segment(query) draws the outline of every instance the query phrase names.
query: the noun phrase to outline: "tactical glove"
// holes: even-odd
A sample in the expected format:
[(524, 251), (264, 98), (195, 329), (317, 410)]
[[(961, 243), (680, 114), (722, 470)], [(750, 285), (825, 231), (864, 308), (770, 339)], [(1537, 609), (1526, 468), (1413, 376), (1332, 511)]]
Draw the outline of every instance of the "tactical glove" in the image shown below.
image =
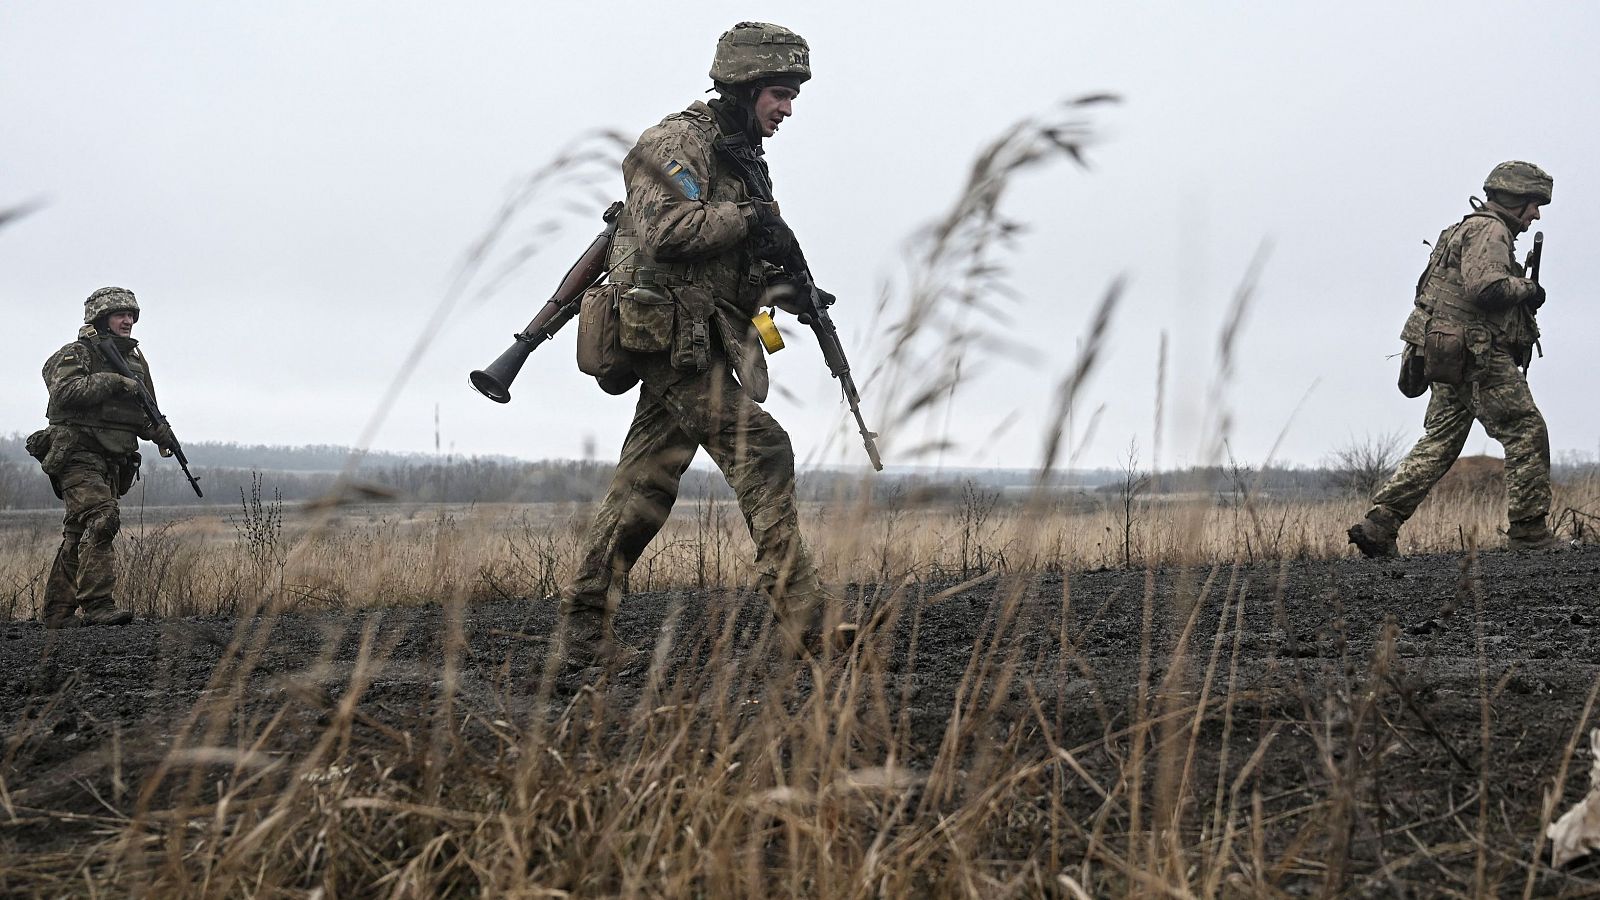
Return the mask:
[[(768, 292), (763, 300), (809, 323), (808, 315), (812, 310), (812, 298), (805, 289), (805, 280), (791, 276), (783, 275), (769, 282)], [(825, 308), (836, 302), (836, 297), (830, 293), (816, 288), (816, 300)]]
[(1546, 301), (1546, 290), (1542, 285), (1535, 283), (1533, 292), (1524, 303), (1530, 311), (1538, 311)]
[(755, 224), (751, 233), (752, 244), (751, 251), (756, 258), (781, 266), (794, 255), (797, 245), (797, 240), (793, 232), (777, 213), (776, 204), (760, 201), (753, 201)]
[(103, 400), (111, 397), (120, 392), (137, 394), (142, 386), (134, 379), (118, 374), (110, 372), (99, 372), (87, 376), (87, 383), (90, 393), (98, 400)]
[(150, 438), (151, 442), (156, 444), (162, 457), (169, 457), (174, 453), (172, 449), (178, 442), (170, 425), (163, 423), (157, 427)]

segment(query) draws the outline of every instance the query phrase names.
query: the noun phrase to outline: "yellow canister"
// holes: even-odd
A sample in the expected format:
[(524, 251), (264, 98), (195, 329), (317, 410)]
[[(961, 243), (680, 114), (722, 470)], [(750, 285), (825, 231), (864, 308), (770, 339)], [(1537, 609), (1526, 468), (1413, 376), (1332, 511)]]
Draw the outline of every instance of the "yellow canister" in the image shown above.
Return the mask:
[(777, 327), (770, 313), (766, 311), (756, 313), (752, 320), (755, 327), (767, 352), (774, 353), (784, 348), (785, 344)]

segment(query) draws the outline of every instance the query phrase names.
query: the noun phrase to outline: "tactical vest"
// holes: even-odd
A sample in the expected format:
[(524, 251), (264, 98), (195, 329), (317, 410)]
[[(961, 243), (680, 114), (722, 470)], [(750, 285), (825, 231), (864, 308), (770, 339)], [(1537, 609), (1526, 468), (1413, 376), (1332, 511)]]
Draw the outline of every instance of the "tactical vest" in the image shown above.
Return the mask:
[[(737, 247), (712, 258), (689, 263), (668, 263), (650, 259), (642, 249), (632, 209), (625, 207), (619, 219), (608, 260), (611, 281), (629, 285), (676, 287), (694, 285), (703, 288), (715, 299), (731, 305), (745, 318), (755, 313), (762, 288), (761, 270), (746, 250)], [(711, 157), (709, 183), (704, 190), (703, 199), (709, 202), (745, 203), (751, 199), (743, 183), (713, 151)], [(719, 137), (714, 114), (704, 103), (696, 102), (687, 109), (667, 117), (663, 122), (684, 121), (705, 145), (709, 149)]]
[[(1487, 309), (1467, 296), (1462, 269), (1462, 228), (1468, 221), (1480, 218), (1490, 220), (1491, 227), (1508, 228), (1504, 221), (1492, 211), (1480, 208), (1442, 231), (1432, 250), (1428, 263), (1417, 284), (1414, 309), (1401, 334), (1403, 340), (1421, 346), (1429, 318), (1439, 317), (1470, 329), (1481, 328), (1487, 332), (1494, 345), (1520, 359), (1524, 358), (1539, 336), (1536, 323), (1520, 304), (1497, 310)], [(1518, 276), (1522, 275), (1522, 267), (1513, 258), (1508, 260), (1510, 272)]]
[[(67, 405), (53, 383), (66, 371), (71, 378), (115, 371), (86, 336), (67, 345), (50, 357), (41, 371), (50, 393), (46, 416), (51, 425), (70, 425), (93, 429), (108, 429), (137, 435), (148, 428), (149, 420), (138, 398), (130, 392), (117, 390), (104, 400), (89, 406)], [(131, 372), (150, 389), (151, 383), (147, 364), (134, 339), (114, 337)]]
[[(730, 247), (715, 255), (690, 262), (662, 262), (648, 256), (642, 245), (634, 209), (630, 205), (620, 214), (608, 259), (610, 281), (627, 286), (618, 302), (623, 348), (636, 351), (661, 349), (669, 344), (674, 367), (707, 370), (718, 348), (752, 399), (762, 403), (768, 393), (768, 377), (765, 357), (751, 323), (765, 289), (766, 268), (753, 257), (746, 242)], [(714, 148), (720, 136), (715, 113), (705, 104), (698, 101), (685, 110), (665, 118), (660, 125), (685, 129), (682, 151), (706, 160), (706, 185), (698, 187), (700, 199), (712, 203), (744, 204), (752, 199), (744, 183)], [(658, 319), (665, 300), (670, 300), (670, 323)], [(628, 335), (637, 333), (649, 337), (650, 341), (630, 343)], [(630, 326), (630, 317), (644, 320), (637, 329)]]

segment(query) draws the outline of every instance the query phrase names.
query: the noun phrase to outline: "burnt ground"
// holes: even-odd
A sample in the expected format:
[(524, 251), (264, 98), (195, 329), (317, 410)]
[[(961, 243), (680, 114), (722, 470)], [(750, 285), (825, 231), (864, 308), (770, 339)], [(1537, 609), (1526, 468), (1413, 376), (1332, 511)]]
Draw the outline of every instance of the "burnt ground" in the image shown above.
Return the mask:
[[(1243, 794), (1244, 813), (1255, 795), (1268, 819), (1267, 854), (1282, 853), (1271, 886), (1292, 893), (1320, 891), (1331, 878), (1349, 896), (1431, 896), (1445, 891), (1471, 894), (1476, 877), (1486, 877), (1496, 893), (1520, 895), (1531, 866), (1539, 896), (1600, 893), (1600, 863), (1582, 863), (1557, 872), (1533, 859), (1544, 794), (1571, 759), (1556, 814), (1581, 798), (1589, 785), (1587, 737), (1568, 755), (1600, 671), (1600, 547), (1559, 553), (1419, 557), (1396, 561), (1345, 560), (1144, 571), (997, 578), (933, 601), (946, 584), (917, 587), (906, 614), (890, 626), (885, 674), (893, 705), (904, 703), (911, 767), (928, 767), (941, 745), (957, 690), (974, 652), (989, 647), (1004, 596), (1021, 596), (1014, 623), (997, 646), (1015, 657), (1021, 677), (995, 707), (993, 727), (1071, 749), (1100, 784), (1114, 784), (1136, 712), (1142, 659), (1148, 661), (1150, 693), (1195, 700), (1216, 640), (1223, 651), (1210, 702), (1223, 695), (1234, 646), (1238, 654), (1228, 760), (1222, 764), (1225, 730), (1220, 706), (1198, 729), (1199, 819), (1207, 818), (1218, 765), (1227, 765), (1229, 780), (1258, 753)], [(102, 835), (108, 812), (127, 807), (200, 700), (246, 685), (236, 727), (244, 731), (282, 709), (294, 722), (285, 733), (315, 736), (327, 705), (291, 702), (306, 691), (339, 697), (367, 631), (387, 660), (359, 701), (379, 721), (420, 717), (439, 691), (445, 613), (439, 606), (281, 617), (241, 683), (226, 647), (251, 624), (201, 617), (49, 634), (31, 622), (0, 625), (0, 802), (0, 893), (7, 893), (6, 858), (72, 849)], [(460, 704), (512, 721), (537, 713), (537, 681), (554, 615), (549, 603), (494, 602), (467, 608)], [(621, 639), (649, 646), (667, 623), (686, 638), (716, 628), (697, 615), (707, 599), (690, 592), (628, 596), (617, 619)], [(618, 705), (637, 698), (642, 672), (624, 672), (603, 688)], [(1059, 800), (1088, 817), (1099, 803), (1090, 792), (1075, 789)], [(1191, 600), (1198, 604), (1191, 643), (1182, 654), (1173, 651)], [(852, 587), (848, 603), (870, 613), (879, 591)], [(1056, 711), (1044, 735), (1030, 696)], [(739, 616), (765, 617), (757, 600), (746, 599)], [(1063, 660), (1061, 623), (1078, 651)], [(1231, 627), (1242, 597), (1243, 629)]]

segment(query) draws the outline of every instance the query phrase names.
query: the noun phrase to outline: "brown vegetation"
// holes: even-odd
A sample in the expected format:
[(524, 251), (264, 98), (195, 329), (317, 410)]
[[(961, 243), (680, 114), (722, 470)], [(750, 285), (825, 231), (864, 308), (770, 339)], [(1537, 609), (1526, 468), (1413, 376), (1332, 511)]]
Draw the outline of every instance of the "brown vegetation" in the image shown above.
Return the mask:
[[(124, 599), (141, 617), (231, 614), (247, 609), (301, 612), (437, 602), (459, 593), (471, 601), (552, 595), (575, 569), (590, 508), (587, 504), (441, 506), (395, 504), (310, 510), (277, 502), (258, 488), (233, 513), (186, 516), (153, 524), (129, 523), (120, 541)], [(930, 506), (898, 495), (872, 500), (808, 504), (805, 526), (825, 579), (834, 584), (915, 582), (990, 573), (1069, 572), (1231, 560), (1333, 559), (1351, 554), (1343, 529), (1365, 511), (1366, 499), (1253, 498), (1246, 487), (1222, 496), (1098, 493), (1029, 504), (970, 484), (957, 500)], [(705, 497), (684, 501), (634, 570), (629, 587), (635, 591), (748, 586), (750, 549), (743, 521), (732, 500)], [(1504, 491), (1490, 478), (1473, 489), (1464, 481), (1426, 502), (1401, 534), (1401, 551), (1414, 554), (1503, 546)], [(0, 618), (33, 618), (42, 602), (43, 578), (60, 537), (49, 514), (40, 513), (9, 529), (0, 552)], [(1556, 508), (1600, 509), (1600, 481), (1585, 480), (1558, 488)]]
[[(1590, 885), (1542, 866), (1536, 838), (1569, 788), (1566, 765), (1596, 697), (1582, 659), (1527, 673), (1492, 656), (1495, 637), (1525, 660), (1584, 624), (1575, 599), (1592, 594), (1592, 553), (1573, 554), (1552, 602), (1535, 563), (1510, 572), (1510, 598), (1491, 616), (1476, 550), (1498, 544), (1505, 500), (1490, 490), (1454, 490), (1427, 502), (1400, 539), (1405, 552), (1465, 551), (1459, 559), (1347, 564), (1344, 531), (1367, 499), (1269, 496), (1242, 472), (1223, 493), (1164, 495), (1130, 463), (1123, 492), (1014, 501), (974, 487), (940, 509), (866, 491), (809, 506), (804, 524), (828, 580), (861, 630), (837, 657), (796, 663), (775, 652), (766, 608), (741, 592), (749, 549), (736, 508), (711, 496), (683, 503), (633, 573), (623, 637), (645, 647), (648, 661), (577, 690), (555, 678), (553, 604), (541, 602), (573, 569), (586, 507), (326, 506), (307, 516), (257, 485), (234, 514), (128, 525), (123, 547), (127, 598), (144, 618), (228, 613), (225, 621), (167, 621), (57, 635), (9, 622), (2, 648), (20, 646), (0, 701), (20, 713), (0, 748), (0, 891), (21, 895), (342, 897), (535, 896), (1093, 896), (1472, 895)], [(884, 305), (894, 343), (876, 380), (885, 437), (934, 433), (982, 356), (1010, 343), (986, 328), (995, 298), (1009, 295), (998, 258), (1019, 226), (998, 213), (1010, 177), (1056, 157), (1082, 161), (1084, 99), (1010, 130), (983, 152), (959, 201), (921, 240), (901, 306)], [(42, 517), (14, 528), (0, 551), (0, 601), (11, 619), (33, 614), (56, 537)], [(1072, 455), (1064, 424), (1101, 348), (1120, 293), (1105, 293), (1076, 362), (1058, 378), (1045, 469)], [(1208, 446), (1226, 447), (1232, 352), (1261, 261), (1258, 257), (1225, 325)], [(469, 251), (436, 316), (518, 266), (473, 282), (536, 175)], [(1566, 485), (1557, 506), (1596, 509), (1596, 483)], [(907, 447), (898, 458), (938, 452), (943, 441)], [(1523, 627), (1523, 609), (1539, 604), (1537, 629)]]

